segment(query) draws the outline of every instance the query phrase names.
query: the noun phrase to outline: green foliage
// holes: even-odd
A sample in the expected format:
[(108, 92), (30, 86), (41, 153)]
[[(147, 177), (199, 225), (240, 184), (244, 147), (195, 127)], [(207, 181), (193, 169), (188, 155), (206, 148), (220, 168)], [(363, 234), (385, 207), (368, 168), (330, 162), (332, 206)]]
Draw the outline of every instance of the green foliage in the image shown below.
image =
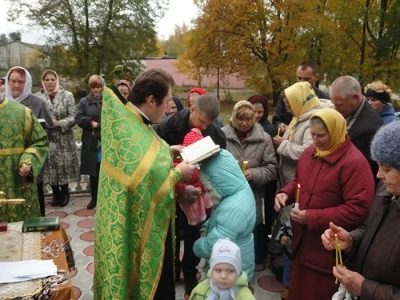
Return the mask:
[[(29, 20), (30, 24), (41, 27), (47, 31), (51, 32), (47, 39), (48, 48), (46, 52), (49, 56), (48, 67), (52, 67), (61, 73), (66, 73), (71, 76), (79, 76), (83, 77), (89, 74), (108, 74), (117, 65), (121, 64), (134, 65), (137, 59), (154, 51), (157, 47), (156, 43), (155, 20), (162, 15), (167, 0), (125, 0), (121, 1), (109, 0), (43, 0), (39, 1), (25, 0), (7, 0), (10, 4), (8, 15), (11, 20), (17, 21), (23, 18)], [(63, 56), (67, 58), (67, 64), (60, 60), (57, 64), (57, 54), (63, 51)]]

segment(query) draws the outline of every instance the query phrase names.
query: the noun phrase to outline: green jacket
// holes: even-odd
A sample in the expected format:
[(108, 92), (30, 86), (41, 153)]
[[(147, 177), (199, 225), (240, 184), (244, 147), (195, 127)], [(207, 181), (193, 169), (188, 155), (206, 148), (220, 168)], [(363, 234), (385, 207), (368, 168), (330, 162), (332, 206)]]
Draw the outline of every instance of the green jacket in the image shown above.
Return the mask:
[[(211, 293), (210, 282), (211, 273), (211, 269), (207, 275), (207, 279), (199, 283), (193, 290), (190, 296), (190, 300), (206, 300)], [(247, 276), (245, 272), (242, 272), (241, 277), (240, 275), (235, 284), (235, 285), (240, 287), (235, 294), (236, 300), (255, 300), (255, 298), (248, 287)]]

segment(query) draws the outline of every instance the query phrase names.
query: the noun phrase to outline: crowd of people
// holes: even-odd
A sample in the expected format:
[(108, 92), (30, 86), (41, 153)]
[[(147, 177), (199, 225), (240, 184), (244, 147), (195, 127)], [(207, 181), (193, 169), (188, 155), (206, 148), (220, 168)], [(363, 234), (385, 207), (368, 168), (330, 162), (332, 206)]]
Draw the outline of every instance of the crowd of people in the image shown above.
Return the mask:
[[(318, 65), (313, 61), (303, 61), (296, 69), (297, 82), (284, 90), (269, 122), (269, 101), (264, 95), (254, 95), (235, 104), (229, 121), (224, 125), (219, 117), (221, 105), (216, 97), (200, 88), (189, 90), (186, 109), (178, 97), (172, 95), (174, 83), (171, 75), (160, 69), (151, 69), (139, 75), (134, 82), (119, 80), (109, 89), (101, 76), (93, 75), (88, 79), (89, 93), (76, 104), (73, 95), (61, 87), (55, 70), (45, 70), (41, 76), (42, 90), (32, 95), (32, 77), (22, 66), (10, 69), (1, 85), (0, 100), (0, 188), (9, 199), (24, 198), (25, 204), (1, 206), (0, 215), (2, 220), (10, 222), (45, 214), (43, 185), (50, 185), (53, 193), (51, 206), (66, 206), (69, 202), (69, 184), (78, 181), (81, 175), (89, 175), (91, 196), (87, 209), (96, 208), (94, 299), (175, 299), (175, 282), (183, 280), (186, 299), (254, 299), (251, 283), (254, 273), (266, 269), (266, 262), (281, 254), (283, 258), (283, 299), (378, 299), (399, 299), (400, 283), (397, 276), (397, 235), (400, 187), (400, 123), (392, 105), (390, 88), (380, 81), (369, 83), (363, 91), (356, 78), (345, 76), (337, 77), (326, 94), (318, 88)], [(183, 148), (209, 136), (222, 151), (194, 166), (179, 156)], [(76, 124), (82, 129), (82, 151), (79, 165), (73, 129)], [(336, 261), (330, 250), (343, 251), (344, 265)], [(201, 281), (198, 266), (201, 258), (205, 259), (205, 280)], [(181, 239), (184, 245), (184, 257), (178, 256)], [(280, 247), (281, 253), (270, 253), (271, 245)], [(382, 260), (375, 259), (379, 250)], [(340, 282), (340, 288), (335, 283), (335, 276)]]

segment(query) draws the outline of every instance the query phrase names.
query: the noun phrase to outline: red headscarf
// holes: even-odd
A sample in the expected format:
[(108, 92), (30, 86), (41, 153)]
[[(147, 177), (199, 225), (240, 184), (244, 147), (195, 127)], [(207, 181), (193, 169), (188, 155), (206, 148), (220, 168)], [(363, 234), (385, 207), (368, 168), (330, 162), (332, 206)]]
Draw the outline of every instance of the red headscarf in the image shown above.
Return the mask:
[(201, 88), (197, 87), (196, 88), (192, 88), (189, 92), (187, 97), (188, 101), (188, 105), (190, 108), (189, 98), (192, 93), (197, 93), (201, 95), (207, 94), (206, 93), (206, 91)]

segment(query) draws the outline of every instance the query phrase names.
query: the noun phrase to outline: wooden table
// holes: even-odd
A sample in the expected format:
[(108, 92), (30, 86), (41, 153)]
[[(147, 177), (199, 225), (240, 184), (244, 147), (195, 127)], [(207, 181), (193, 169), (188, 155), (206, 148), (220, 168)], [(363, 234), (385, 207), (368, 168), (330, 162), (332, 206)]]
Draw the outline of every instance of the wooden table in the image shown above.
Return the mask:
[[(43, 260), (52, 259), (58, 268), (57, 276), (52, 276), (32, 282), (5, 284), (0, 284), (0, 299), (16, 299), (20, 300), (43, 299), (49, 299), (68, 300), (74, 298), (69, 272), (75, 269), (75, 264), (72, 252), (68, 238), (64, 230), (51, 231), (36, 233), (22, 233), (20, 229), (23, 223), (19, 222), (17, 223), (12, 223), (8, 225), (9, 229), (7, 232), (0, 232), (0, 249), (6, 249), (10, 251), (10, 254), (0, 253), (0, 261), (13, 261), (33, 259), (41, 259)], [(18, 252), (18, 254), (13, 253)]]

